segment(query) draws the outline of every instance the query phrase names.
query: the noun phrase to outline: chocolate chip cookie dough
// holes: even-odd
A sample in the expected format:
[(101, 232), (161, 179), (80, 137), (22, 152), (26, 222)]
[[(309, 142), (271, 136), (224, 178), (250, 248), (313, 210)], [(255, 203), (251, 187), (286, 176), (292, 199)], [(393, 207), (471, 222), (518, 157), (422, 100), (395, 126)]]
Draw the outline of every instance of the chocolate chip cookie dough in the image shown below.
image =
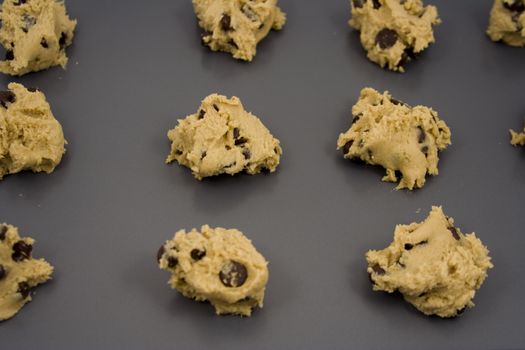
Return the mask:
[(191, 169), (195, 177), (200, 180), (205, 177), (226, 173), (232, 175), (244, 171), (249, 174), (256, 174), (265, 169), (271, 172), (276, 171), (282, 152), (279, 141), (275, 138), (271, 134), (258, 118), (245, 110), (240, 100), (236, 96), (229, 99), (223, 95), (212, 94), (204, 99), (197, 113), (191, 115), (180, 121), (177, 126), (168, 132), (168, 139), (172, 141), (171, 152), (167, 159), (167, 163), (174, 161)]
[(519, 133), (512, 130), (510, 130), (511, 136), (511, 144), (515, 146), (525, 146), (525, 126), (523, 132)]
[(360, 39), (363, 46), (368, 53), (368, 58), (382, 67), (386, 67), (394, 71), (404, 72), (406, 64), (415, 58), (434, 41), (433, 26), (441, 23), (435, 6), (425, 6), (421, 0), (350, 0), (351, 6), (351, 17), (349, 25), (360, 32)]
[(366, 255), (370, 277), (375, 291), (385, 291), (389, 293), (396, 291), (401, 292), (406, 300), (426, 315), (436, 315), (442, 317), (453, 317), (474, 306), (472, 300), (487, 276), (487, 270), (493, 267), (487, 249), (474, 233), (464, 234), (454, 226), (454, 220), (444, 214), (441, 207), (433, 207), (427, 219), (420, 223), (414, 223), (407, 225), (398, 225), (395, 230), (394, 240), (390, 246), (380, 251), (371, 250)]
[(235, 229), (213, 228), (203, 225), (200, 232), (194, 229), (189, 232), (181, 230), (176, 233), (173, 239), (166, 242), (159, 250), (157, 256), (160, 268), (169, 271), (172, 275), (169, 281), (170, 286), (177, 290), (186, 297), (201, 301), (209, 301), (215, 308), (217, 314), (233, 314), (249, 316), (255, 307), (262, 307), (266, 285), (268, 278), (267, 260), (254, 248), (251, 242), (239, 231)]
[(371, 88), (366, 88), (361, 91), (360, 100), (352, 107), (353, 121), (351, 128), (339, 136), (337, 143), (337, 148), (342, 149), (345, 158), (354, 159), (359, 159), (371, 165), (382, 165), (386, 170), (386, 176), (381, 180), (393, 182), (399, 181), (397, 172), (401, 172), (401, 180), (396, 189), (410, 189), (424, 187), (426, 174), (433, 175), (438, 175), (438, 152), (444, 150), (451, 142), (451, 133), (446, 123), (439, 118), (437, 113), (430, 108), (423, 106), (412, 107), (407, 104), (392, 98), (388, 91), (382, 94)]
[(256, 47), (259, 42), (266, 37), (271, 30), (281, 30), (285, 23), (286, 17), (277, 4), (278, 0), (192, 0), (195, 12), (198, 18), (200, 27), (204, 29), (202, 36), (202, 43), (214, 51), (223, 51), (230, 52), (234, 58), (251, 62), (256, 53)]
[(35, 89), (28, 89), (17, 83), (9, 83), (9, 91), (0, 91), (0, 180), (7, 174), (13, 174), (25, 170), (31, 170), (35, 172), (42, 172), (51, 173), (60, 162), (65, 151), (64, 147), (65, 141), (61, 125), (54, 117), (43, 93)]
[(0, 72), (7, 74), (18, 76), (31, 72), (39, 71), (58, 65), (65, 67), (67, 63), (66, 47), (72, 44), (76, 20), (71, 20), (66, 13), (64, 2), (57, 0), (4, 0), (0, 10), (0, 20), (2, 24), (0, 31), (0, 42), (6, 50), (6, 59), (0, 62)]
[(518, 47), (525, 46), (525, 1), (521, 0), (495, 0), (490, 16), (490, 20), (487, 32), (492, 41), (501, 41), (509, 45)]
[(33, 246), (35, 241), (30, 237), (21, 238), (16, 227), (5, 224), (0, 224), (0, 321), (6, 320), (14, 316), (24, 305), (32, 300), (31, 293), (32, 289), (41, 284), (49, 280), (53, 271), (53, 267), (43, 259), (35, 259), (31, 257)]

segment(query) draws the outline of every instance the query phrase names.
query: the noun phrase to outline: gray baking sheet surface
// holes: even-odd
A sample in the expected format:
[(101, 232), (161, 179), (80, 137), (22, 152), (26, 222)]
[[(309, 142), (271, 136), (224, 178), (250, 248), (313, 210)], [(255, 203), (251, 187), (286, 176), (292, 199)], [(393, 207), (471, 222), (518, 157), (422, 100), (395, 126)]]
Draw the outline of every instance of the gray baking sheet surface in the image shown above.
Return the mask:
[[(282, 32), (273, 32), (260, 45), (253, 63), (241, 63), (222, 53), (213, 53), (200, 45), (200, 32), (189, 0), (125, 1), (67, 0), (68, 11), (79, 23), (67, 70), (56, 68), (18, 78), (2, 77), (2, 87), (12, 80), (43, 90), (69, 141), (65, 158), (52, 175), (26, 173), (6, 177), (0, 184), (0, 220), (19, 226), (21, 233), (36, 238), (35, 256), (47, 258), (56, 268), (53, 281), (36, 289), (35, 299), (14, 318), (0, 325), (0, 348), (5, 349), (478, 349), (525, 349), (525, 276), (525, 150), (509, 146), (509, 127), (518, 130), (524, 123), (525, 50), (491, 42), (485, 35), (491, 0), (430, 1), (438, 7), (443, 23), (435, 29), (436, 42), (402, 74), (389, 72), (368, 61), (357, 34), (348, 27), (349, 3), (345, 0), (279, 0), (289, 18)], [(391, 242), (395, 225), (424, 219), (433, 205), (441, 205), (464, 232), (475, 232), (490, 249), (495, 266), (474, 300), (477, 306), (456, 319), (445, 320), (422, 315), (398, 296), (373, 291), (366, 275), (365, 251), (385, 247)], [(384, 170), (347, 161), (336, 149), (337, 136), (350, 126), (350, 111), (361, 89), (367, 86), (389, 91), (404, 102), (432, 106), (452, 129), (452, 146), (440, 154), (439, 176), (429, 178), (423, 190), (394, 191), (395, 184), (380, 182)], [(197, 227), (203, 224), (241, 229), (269, 261), (270, 276), (264, 308), (249, 318), (215, 316), (211, 306), (186, 299), (167, 286), (168, 274), (156, 267), (156, 250), (179, 229)], [(197, 182), (186, 167), (164, 164), (170, 145), (165, 133), (183, 117), (196, 111), (202, 98), (213, 92), (237, 96), (281, 140), (284, 153), (276, 174), (225, 176)]]

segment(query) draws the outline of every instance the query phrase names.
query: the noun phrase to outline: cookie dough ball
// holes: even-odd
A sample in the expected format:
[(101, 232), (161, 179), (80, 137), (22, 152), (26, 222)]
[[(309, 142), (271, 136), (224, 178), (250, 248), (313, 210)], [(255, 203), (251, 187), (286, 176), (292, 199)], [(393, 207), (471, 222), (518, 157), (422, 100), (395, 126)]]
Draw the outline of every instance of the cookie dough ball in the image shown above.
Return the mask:
[(168, 132), (168, 139), (172, 141), (171, 152), (167, 159), (167, 163), (174, 161), (191, 169), (195, 177), (200, 180), (205, 177), (217, 175), (224, 173), (232, 175), (244, 171), (249, 174), (256, 174), (266, 169), (273, 173), (278, 165), (282, 152), (279, 141), (271, 135), (269, 131), (258, 118), (245, 110), (240, 100), (236, 96), (229, 99), (223, 95), (212, 94), (204, 99), (197, 113), (191, 115), (179, 121), (178, 126)]
[(382, 181), (398, 182), (398, 176), (397, 172), (401, 172), (401, 179), (397, 189), (410, 189), (424, 187), (426, 174), (433, 175), (438, 175), (438, 152), (444, 150), (451, 142), (451, 133), (446, 123), (439, 118), (437, 113), (430, 108), (423, 106), (412, 107), (407, 104), (392, 98), (388, 91), (382, 94), (371, 88), (366, 88), (361, 91), (360, 100), (352, 107), (353, 121), (351, 128), (339, 136), (337, 144), (338, 148), (343, 150), (345, 158), (354, 159), (359, 159), (371, 165), (382, 165), (386, 170), (386, 175)]
[(214, 51), (221, 51), (230, 52), (234, 58), (251, 62), (256, 53), (256, 46), (272, 29), (279, 30), (285, 25), (286, 17), (277, 4), (278, 0), (192, 0), (195, 12), (198, 18), (200, 27), (204, 29), (202, 40), (203, 45), (209, 46)]
[(525, 126), (523, 132), (519, 133), (512, 130), (510, 130), (511, 136), (511, 144), (515, 146), (525, 146)]
[(368, 58), (382, 67), (386, 67), (394, 71), (404, 72), (404, 66), (435, 41), (433, 31), (433, 26), (441, 23), (435, 6), (425, 6), (421, 0), (350, 0), (351, 6), (351, 17), (349, 25), (360, 32), (360, 39), (363, 46), (368, 53)]
[(525, 46), (525, 0), (495, 0), (490, 16), (490, 20), (487, 32), (492, 41), (501, 41), (509, 45), (518, 47)]
[(368, 271), (375, 291), (385, 291), (389, 293), (396, 291), (401, 292), (406, 300), (426, 315), (437, 315), (441, 317), (453, 317), (463, 312), (465, 308), (474, 306), (472, 300), (487, 276), (487, 270), (493, 267), (487, 249), (474, 234), (463, 234), (460, 229), (455, 227), (453, 219), (444, 215), (441, 207), (433, 207), (428, 217), (421, 223), (414, 223), (407, 225), (398, 225), (395, 230), (394, 241), (386, 249), (378, 251), (372, 250), (367, 253)]
[(183, 230), (178, 231), (172, 240), (167, 241), (160, 249), (157, 256), (160, 268), (169, 271), (172, 275), (169, 281), (170, 286), (177, 290), (186, 297), (201, 301), (209, 301), (215, 308), (217, 314), (234, 314), (246, 316), (250, 316), (253, 308), (263, 306), (265, 287), (268, 280), (267, 260), (254, 248), (251, 242), (239, 231), (235, 229), (213, 228), (203, 225), (200, 232), (194, 229), (187, 233)]
[(35, 172), (42, 172), (51, 173), (60, 162), (65, 151), (64, 147), (65, 141), (61, 125), (54, 117), (43, 93), (35, 89), (28, 89), (17, 83), (8, 84), (9, 91), (0, 91), (0, 180), (7, 174), (13, 174), (25, 170), (31, 170)]
[(7, 74), (18, 76), (31, 72), (39, 71), (58, 65), (65, 67), (68, 61), (65, 51), (66, 47), (72, 44), (76, 20), (71, 20), (66, 13), (64, 2), (57, 0), (4, 0), (0, 10), (0, 20), (2, 24), (0, 31), (0, 42), (6, 50), (6, 56), (4, 61), (0, 61), (0, 72)]
[(0, 321), (6, 320), (14, 316), (24, 305), (32, 300), (31, 293), (32, 289), (41, 284), (49, 280), (53, 271), (53, 267), (43, 259), (35, 259), (31, 257), (33, 246), (35, 241), (30, 237), (21, 238), (16, 227), (5, 224), (0, 224)]

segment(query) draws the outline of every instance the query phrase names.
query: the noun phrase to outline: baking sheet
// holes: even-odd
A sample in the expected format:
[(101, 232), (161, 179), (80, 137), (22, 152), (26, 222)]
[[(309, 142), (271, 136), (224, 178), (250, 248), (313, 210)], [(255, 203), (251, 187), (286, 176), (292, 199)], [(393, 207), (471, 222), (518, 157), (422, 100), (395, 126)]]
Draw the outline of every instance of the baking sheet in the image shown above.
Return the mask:
[[(525, 349), (523, 326), (525, 278), (524, 240), (525, 150), (509, 146), (508, 128), (521, 129), (524, 119), (525, 50), (492, 43), (485, 35), (491, 0), (434, 1), (444, 22), (435, 31), (437, 42), (402, 74), (385, 71), (367, 60), (356, 33), (347, 26), (349, 7), (347, 0), (280, 0), (289, 20), (282, 32), (272, 34), (259, 45), (256, 59), (248, 65), (202, 47), (190, 1), (67, 0), (68, 12), (80, 21), (74, 44), (68, 51), (70, 61), (66, 71), (57, 68), (19, 78), (1, 77), (3, 87), (12, 80), (44, 90), (69, 142), (63, 162), (52, 175), (21, 174), (7, 177), (0, 183), (0, 220), (18, 226), (22, 234), (36, 237), (35, 256), (47, 258), (57, 268), (53, 281), (37, 289), (34, 299), (18, 316), (0, 325), (1, 348), (34, 349), (147, 349), (262, 349), (275, 348), (298, 349), (328, 348), (333, 349)], [(475, 232), (489, 248), (495, 265), (475, 299), (477, 306), (455, 320), (424, 317), (399, 297), (372, 291), (365, 270), (364, 252), (389, 245), (396, 224), (423, 220), (433, 205), (441, 205), (464, 232)], [(365, 85), (390, 92), (406, 103), (432, 106), (451, 128), (453, 145), (440, 155), (439, 176), (429, 179), (422, 191), (394, 191), (394, 184), (380, 182), (383, 170), (346, 161), (336, 149), (336, 137), (350, 126), (350, 108)], [(215, 316), (210, 305), (187, 300), (167, 287), (168, 274), (156, 268), (156, 249), (178, 229), (206, 225), (240, 228), (270, 262), (270, 276), (264, 308), (249, 318)], [(196, 111), (201, 99), (213, 92), (237, 96), (281, 140), (284, 152), (278, 171), (270, 175), (224, 177), (197, 182), (186, 167), (163, 165), (170, 148), (166, 133), (181, 118)]]

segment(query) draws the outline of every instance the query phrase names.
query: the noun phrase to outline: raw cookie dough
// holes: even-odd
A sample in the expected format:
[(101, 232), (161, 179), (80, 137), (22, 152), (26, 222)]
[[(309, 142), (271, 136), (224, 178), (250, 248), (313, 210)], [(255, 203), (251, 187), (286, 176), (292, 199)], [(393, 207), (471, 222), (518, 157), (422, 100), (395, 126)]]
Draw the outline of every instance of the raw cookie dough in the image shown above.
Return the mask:
[(368, 58), (382, 67), (387, 67), (394, 71), (404, 72), (404, 66), (435, 41), (432, 26), (441, 23), (435, 6), (425, 6), (421, 0), (351, 0), (351, 18), (348, 24), (360, 32), (360, 39), (363, 46), (368, 53)]
[(14, 316), (24, 305), (32, 300), (31, 293), (32, 289), (38, 285), (43, 283), (50, 279), (53, 271), (53, 267), (43, 259), (34, 259), (31, 255), (35, 241), (30, 237), (21, 238), (16, 227), (5, 224), (0, 224), (0, 321), (6, 320)]
[(510, 130), (511, 136), (511, 144), (515, 146), (521, 145), (519, 146), (525, 146), (525, 126), (523, 132), (519, 133), (512, 130)]
[(43, 93), (35, 89), (27, 89), (18, 83), (9, 83), (9, 91), (0, 91), (0, 180), (7, 174), (13, 174), (25, 170), (31, 170), (35, 172), (42, 172), (51, 173), (60, 162), (65, 151), (64, 147), (65, 141), (61, 125), (54, 117)]
[(340, 135), (337, 144), (338, 148), (343, 150), (345, 158), (358, 159), (372, 165), (380, 165), (386, 168), (386, 176), (381, 180), (393, 182), (399, 181), (396, 171), (400, 172), (402, 177), (397, 189), (407, 188), (411, 190), (415, 187), (424, 187), (426, 174), (438, 175), (438, 151), (444, 150), (451, 142), (451, 133), (446, 123), (439, 118), (437, 113), (430, 108), (422, 106), (412, 107), (391, 97), (387, 91), (382, 94), (371, 88), (366, 88), (361, 91), (360, 100), (352, 107), (353, 121), (351, 128), (346, 132)]
[(391, 293), (395, 291), (401, 292), (406, 300), (426, 315), (437, 315), (441, 317), (453, 317), (463, 312), (465, 308), (474, 306), (473, 299), (476, 291), (481, 285), (487, 276), (487, 270), (493, 267), (487, 249), (474, 234), (463, 234), (458, 228), (454, 227), (454, 220), (444, 215), (441, 207), (433, 207), (428, 217), (422, 222), (396, 226), (393, 243), (385, 249), (380, 251), (371, 250), (367, 252), (368, 271), (375, 291), (385, 291)]
[(267, 261), (254, 247), (251, 242), (239, 231), (235, 229), (213, 228), (203, 225), (200, 232), (194, 229), (187, 233), (183, 230), (178, 231), (172, 240), (167, 241), (159, 250), (157, 256), (160, 268), (169, 271), (172, 275), (169, 281), (170, 286), (177, 290), (186, 297), (201, 301), (209, 301), (215, 308), (217, 314), (234, 314), (246, 316), (250, 316), (253, 308), (263, 306), (264, 293), (268, 277)]
[(271, 135), (269, 131), (258, 118), (245, 110), (240, 100), (236, 96), (229, 99), (223, 95), (212, 94), (204, 99), (197, 113), (191, 115), (179, 121), (178, 126), (168, 132), (168, 138), (172, 141), (171, 152), (167, 159), (167, 163), (174, 161), (191, 169), (195, 177), (200, 180), (205, 177), (217, 175), (224, 173), (232, 175), (244, 171), (250, 174), (257, 174), (264, 168), (274, 173), (279, 162), (282, 152), (279, 141)]
[(518, 47), (525, 46), (525, 0), (495, 0), (491, 12), (489, 26), (487, 32), (492, 41), (502, 41), (509, 45)]
[(0, 42), (7, 51), (5, 60), (0, 62), (0, 72), (7, 74), (19, 76), (31, 72), (38, 71), (59, 65), (65, 68), (68, 60), (65, 51), (66, 47), (72, 44), (76, 20), (71, 20), (66, 13), (64, 2), (59, 0), (4, 0), (0, 10), (0, 18), (2, 25), (0, 32)]
[(230, 52), (234, 58), (251, 62), (256, 53), (256, 46), (272, 29), (279, 30), (284, 26), (286, 19), (285, 13), (277, 6), (278, 0), (192, 0), (195, 12), (198, 18), (200, 27), (205, 31), (202, 35), (202, 44), (208, 46), (214, 51), (223, 51)]

